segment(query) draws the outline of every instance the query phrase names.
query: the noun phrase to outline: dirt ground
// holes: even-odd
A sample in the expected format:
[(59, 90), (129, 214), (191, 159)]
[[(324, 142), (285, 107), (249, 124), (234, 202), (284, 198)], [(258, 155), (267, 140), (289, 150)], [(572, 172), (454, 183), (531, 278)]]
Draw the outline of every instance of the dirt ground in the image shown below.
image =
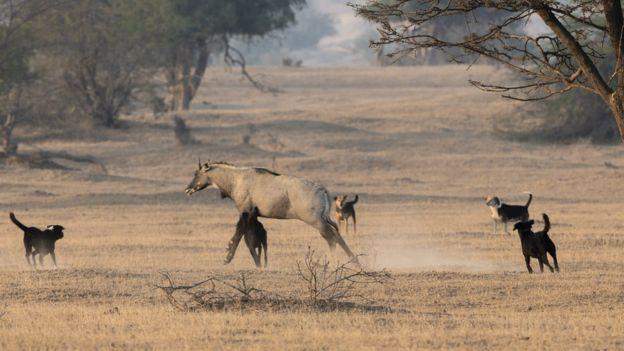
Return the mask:
[[(510, 142), (492, 135), (492, 120), (511, 113), (513, 104), (468, 86), (469, 77), (494, 77), (501, 73), (491, 68), (450, 66), (430, 68), (254, 68), (254, 73), (284, 91), (274, 96), (255, 91), (236, 74), (217, 69), (208, 72), (206, 81), (190, 112), (182, 114), (199, 143), (188, 147), (176, 146), (170, 118), (138, 113), (123, 118), (127, 129), (105, 131), (96, 136), (65, 135), (51, 140), (19, 128), (23, 151), (42, 149), (94, 156), (106, 164), (107, 174), (96, 167), (67, 163), (72, 170), (0, 169), (0, 211), (5, 218), (0, 225), (0, 349), (345, 349), (624, 349), (624, 227), (622, 223), (624, 147), (598, 146), (582, 142), (571, 145), (534, 145)], [(244, 270), (255, 286), (284, 294), (300, 294), (303, 285), (295, 271), (309, 247), (325, 255), (330, 253), (319, 233), (299, 221), (263, 220), (269, 233), (269, 269), (256, 270), (246, 249), (241, 246), (232, 264), (224, 266), (225, 249), (238, 216), (233, 204), (209, 189), (188, 198), (183, 190), (191, 179), (198, 157), (248, 166), (260, 166), (318, 181), (335, 193), (360, 194), (358, 235), (344, 234), (348, 244), (363, 257), (367, 269), (387, 269), (394, 279), (384, 285), (361, 288), (376, 308), (294, 311), (240, 310), (184, 312), (175, 310), (155, 285), (161, 283), (160, 271), (167, 271), (182, 283), (192, 283), (210, 275), (233, 276)], [(531, 215), (549, 214), (553, 223), (551, 237), (558, 246), (562, 273), (526, 274), (518, 235), (493, 234), (489, 211), (482, 196), (495, 193), (512, 203), (525, 203), (525, 190), (534, 193)], [(20, 232), (7, 219), (10, 210), (29, 225), (62, 224), (68, 229), (57, 247), (60, 269), (30, 270), (24, 259)], [(244, 135), (251, 135), (250, 144), (243, 143)], [(345, 258), (336, 251), (333, 262)]]

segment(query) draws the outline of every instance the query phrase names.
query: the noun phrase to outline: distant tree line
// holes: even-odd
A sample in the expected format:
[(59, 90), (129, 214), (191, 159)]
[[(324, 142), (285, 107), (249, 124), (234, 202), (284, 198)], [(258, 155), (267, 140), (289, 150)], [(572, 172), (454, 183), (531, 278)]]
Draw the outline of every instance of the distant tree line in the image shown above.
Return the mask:
[(51, 120), (73, 118), (88, 119), (94, 126), (115, 127), (120, 115), (139, 102), (157, 107), (163, 111), (185, 110), (189, 108), (212, 60), (225, 53), (228, 64), (245, 64), (230, 45), (232, 40), (248, 40), (265, 36), (271, 32), (284, 29), (294, 23), (296, 11), (306, 4), (304, 0), (7, 0), (0, 0), (0, 106), (1, 150), (5, 155), (15, 153), (17, 148), (11, 137), (15, 124), (29, 120)]

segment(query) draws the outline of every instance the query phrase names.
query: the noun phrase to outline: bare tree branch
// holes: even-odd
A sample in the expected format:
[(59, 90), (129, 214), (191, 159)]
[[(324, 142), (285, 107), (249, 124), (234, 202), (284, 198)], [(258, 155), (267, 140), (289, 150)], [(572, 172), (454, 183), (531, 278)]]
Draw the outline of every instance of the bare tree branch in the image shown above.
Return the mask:
[(244, 57), (240, 51), (233, 47), (229, 44), (229, 40), (225, 35), (223, 38), (223, 43), (225, 48), (224, 53), (224, 59), (226, 63), (231, 66), (240, 66), (240, 72), (252, 85), (252, 86), (260, 91), (270, 93), (275, 95), (282, 91), (276, 87), (269, 86), (259, 81), (252, 76), (246, 69), (246, 62)]

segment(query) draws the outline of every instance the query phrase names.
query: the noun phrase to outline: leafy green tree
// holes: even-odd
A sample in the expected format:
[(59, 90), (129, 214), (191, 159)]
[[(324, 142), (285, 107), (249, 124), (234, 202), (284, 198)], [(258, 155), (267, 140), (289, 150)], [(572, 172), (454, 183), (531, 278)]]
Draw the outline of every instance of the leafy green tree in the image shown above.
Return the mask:
[(150, 0), (79, 0), (57, 9), (38, 24), (46, 29), (41, 36), (42, 45), (44, 54), (53, 57), (59, 64), (64, 87), (70, 98), (66, 102), (67, 106), (72, 106), (89, 116), (99, 124), (109, 127), (115, 126), (119, 115), (141, 89), (149, 85), (156, 72), (154, 58), (158, 56), (162, 39), (170, 28), (161, 24), (168, 24), (170, 10), (168, 1)]
[(166, 41), (165, 65), (167, 84), (170, 95), (170, 110), (188, 109), (192, 100), (196, 94), (210, 61), (211, 56), (221, 52), (232, 53), (228, 51), (230, 39), (234, 37), (251, 38), (264, 36), (273, 31), (283, 29), (295, 21), (295, 10), (305, 4), (305, 0), (258, 0), (254, 1), (242, 0), (170, 0), (173, 10), (169, 23), (170, 32), (165, 36)]
[(12, 140), (12, 133), (15, 125), (23, 109), (22, 99), (24, 87), (34, 78), (29, 62), (34, 50), (33, 24), (36, 19), (60, 3), (56, 0), (0, 0), (0, 133), (0, 142), (5, 155), (15, 154), (18, 145)]

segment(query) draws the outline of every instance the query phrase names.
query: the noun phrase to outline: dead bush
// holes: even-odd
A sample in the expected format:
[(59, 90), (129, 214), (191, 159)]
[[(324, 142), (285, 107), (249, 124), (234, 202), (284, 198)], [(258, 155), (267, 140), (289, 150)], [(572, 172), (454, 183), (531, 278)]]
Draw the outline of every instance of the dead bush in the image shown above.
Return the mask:
[(177, 285), (169, 273), (163, 271), (161, 274), (166, 285), (157, 285), (156, 287), (163, 291), (171, 305), (178, 310), (183, 311), (212, 310), (223, 310), (247, 308), (251, 308), (254, 306), (269, 305), (272, 303), (279, 303), (280, 298), (271, 296), (267, 293), (250, 285), (249, 278), (247, 273), (241, 273), (238, 277), (232, 278), (220, 278), (216, 276), (210, 276), (206, 279), (202, 281), (188, 285)]
[(361, 288), (367, 285), (382, 284), (386, 282), (390, 279), (390, 275), (385, 270), (379, 271), (365, 271), (358, 263), (358, 258), (354, 257), (349, 261), (332, 266), (326, 258), (317, 256), (314, 250), (309, 249), (303, 261), (297, 263), (298, 278), (306, 284), (307, 296), (309, 303), (317, 305), (319, 304), (326, 305), (345, 301), (358, 302), (370, 302), (371, 300), (364, 295)]
[(389, 311), (389, 308), (372, 304), (372, 300), (362, 292), (362, 287), (369, 285), (384, 285), (392, 279), (387, 271), (368, 272), (358, 265), (355, 259), (333, 266), (326, 259), (317, 257), (313, 250), (309, 250), (303, 261), (297, 263), (297, 272), (298, 282), (303, 283), (304, 294), (292, 292), (282, 294), (257, 288), (249, 272), (231, 277), (220, 277), (213, 275), (202, 281), (186, 285), (178, 285), (169, 273), (162, 272), (163, 283), (155, 286), (163, 292), (171, 305), (176, 309), (182, 311), (195, 311), (208, 310), (212, 311), (233, 310), (264, 310), (282, 311), (305, 310), (325, 311), (338, 310)]

